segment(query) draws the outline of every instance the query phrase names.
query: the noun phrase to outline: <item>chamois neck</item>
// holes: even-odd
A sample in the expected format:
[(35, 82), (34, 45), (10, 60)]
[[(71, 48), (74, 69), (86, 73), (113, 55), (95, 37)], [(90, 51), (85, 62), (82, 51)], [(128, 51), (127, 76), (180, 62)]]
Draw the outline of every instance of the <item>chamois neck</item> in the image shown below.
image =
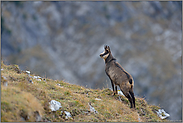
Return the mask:
[(105, 59), (105, 63), (109, 63), (113, 60), (117, 60), (112, 56), (111, 52), (108, 57)]

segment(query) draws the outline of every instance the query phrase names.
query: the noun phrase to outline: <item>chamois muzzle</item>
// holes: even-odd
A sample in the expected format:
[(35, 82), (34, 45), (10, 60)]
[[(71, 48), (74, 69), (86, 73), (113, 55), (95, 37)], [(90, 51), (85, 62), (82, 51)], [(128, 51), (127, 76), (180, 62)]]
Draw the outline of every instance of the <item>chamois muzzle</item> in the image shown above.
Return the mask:
[(104, 56), (102, 55), (104, 54), (100, 54), (100, 57)]

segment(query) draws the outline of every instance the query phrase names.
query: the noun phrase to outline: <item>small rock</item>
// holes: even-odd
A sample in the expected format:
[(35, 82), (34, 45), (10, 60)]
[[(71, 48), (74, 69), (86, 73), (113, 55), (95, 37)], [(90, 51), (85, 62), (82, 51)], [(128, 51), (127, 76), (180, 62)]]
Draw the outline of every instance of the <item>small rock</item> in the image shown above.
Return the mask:
[(66, 119), (71, 118), (72, 118), (72, 114), (71, 116), (70, 112), (65, 111), (66, 117)]
[(72, 118), (72, 114), (71, 116), (70, 112), (64, 111), (66, 116), (65, 118), (68, 119), (68, 118)]
[(30, 71), (24, 71), (28, 74), (30, 74)]
[(70, 112), (65, 111), (61, 111), (61, 116), (65, 119), (67, 119), (72, 118), (72, 114), (71, 116)]
[(34, 76), (33, 78), (39, 80), (37, 81), (42, 81), (42, 77), (38, 76)]
[(60, 102), (53, 100), (52, 100), (48, 103), (50, 104), (49, 109), (50, 107), (51, 111), (55, 111), (60, 110), (58, 109), (62, 107)]
[(164, 111), (164, 109), (158, 109), (160, 110), (156, 111), (158, 116), (162, 119), (164, 119), (170, 116), (169, 114)]
[(38, 76), (34, 76), (35, 79), (41, 79), (43, 77)]
[(96, 115), (98, 113), (91, 104), (92, 103), (88, 103), (88, 104), (90, 107), (90, 111), (95, 113)]
[(30, 71), (24, 71), (26, 72), (29, 77), (30, 75)]
[(96, 100), (100, 100), (102, 99), (96, 98), (94, 99)]
[(36, 117), (36, 122), (40, 122), (42, 119), (42, 118), (38, 111), (35, 111), (34, 114), (35, 119)]
[(1, 71), (4, 70), (2, 67)]

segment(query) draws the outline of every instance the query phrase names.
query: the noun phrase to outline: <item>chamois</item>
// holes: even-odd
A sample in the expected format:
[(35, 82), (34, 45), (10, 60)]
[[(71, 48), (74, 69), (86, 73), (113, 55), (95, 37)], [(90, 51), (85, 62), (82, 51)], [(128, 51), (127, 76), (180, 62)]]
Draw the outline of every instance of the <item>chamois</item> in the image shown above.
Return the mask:
[[(110, 49), (110, 47), (106, 45), (105, 47), (104, 45), (104, 52), (100, 54), (100, 57), (104, 59), (105, 63), (105, 71), (107, 75), (111, 81), (112, 86), (113, 90), (113, 95), (117, 94), (117, 85), (118, 85), (125, 96), (129, 101), (131, 105), (131, 108), (135, 108), (135, 99), (133, 91), (134, 81), (131, 75), (126, 71), (122, 67), (117, 61), (116, 63), (116, 59), (112, 56)], [(115, 89), (114, 87), (115, 85)]]

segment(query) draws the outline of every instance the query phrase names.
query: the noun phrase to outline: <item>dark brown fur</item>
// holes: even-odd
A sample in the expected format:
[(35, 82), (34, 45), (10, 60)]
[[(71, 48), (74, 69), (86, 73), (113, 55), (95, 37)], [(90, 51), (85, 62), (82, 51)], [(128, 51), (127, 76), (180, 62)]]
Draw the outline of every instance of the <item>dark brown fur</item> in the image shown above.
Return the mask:
[(105, 46), (105, 50), (104, 52), (100, 54), (100, 58), (101, 57), (104, 59), (105, 63), (105, 71), (108, 77), (110, 78), (114, 94), (114, 95), (117, 94), (117, 85), (118, 85), (123, 93), (128, 99), (130, 101), (131, 107), (131, 108), (135, 108), (135, 99), (133, 91), (134, 82), (132, 77), (128, 72), (123, 69), (121, 65), (117, 62), (116, 63), (116, 59), (112, 56), (109, 46)]

